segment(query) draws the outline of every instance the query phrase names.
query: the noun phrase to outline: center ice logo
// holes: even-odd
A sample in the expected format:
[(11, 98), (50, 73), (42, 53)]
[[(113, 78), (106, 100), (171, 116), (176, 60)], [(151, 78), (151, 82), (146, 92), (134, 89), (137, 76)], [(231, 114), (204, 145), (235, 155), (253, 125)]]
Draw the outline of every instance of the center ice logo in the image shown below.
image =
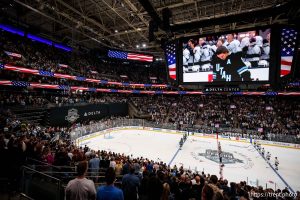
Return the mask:
[[(206, 149), (205, 153), (198, 153), (198, 156), (202, 156), (212, 161), (219, 163), (220, 159), (219, 160), (219, 155), (217, 150), (207, 149)], [(238, 159), (234, 158), (233, 154), (228, 152), (222, 152), (221, 155), (222, 159), (222, 163), (227, 164), (239, 163), (243, 163), (243, 160)]]

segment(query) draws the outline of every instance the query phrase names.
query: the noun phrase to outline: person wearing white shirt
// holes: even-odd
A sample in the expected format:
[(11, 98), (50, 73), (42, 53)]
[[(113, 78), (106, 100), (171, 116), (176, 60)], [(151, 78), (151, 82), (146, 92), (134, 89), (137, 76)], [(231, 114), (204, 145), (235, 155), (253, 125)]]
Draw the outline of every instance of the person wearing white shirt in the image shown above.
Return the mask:
[(234, 53), (242, 51), (241, 46), (240, 48), (240, 43), (239, 41), (235, 39), (233, 34), (227, 34), (226, 39), (226, 43), (225, 41), (224, 45), (230, 52)]

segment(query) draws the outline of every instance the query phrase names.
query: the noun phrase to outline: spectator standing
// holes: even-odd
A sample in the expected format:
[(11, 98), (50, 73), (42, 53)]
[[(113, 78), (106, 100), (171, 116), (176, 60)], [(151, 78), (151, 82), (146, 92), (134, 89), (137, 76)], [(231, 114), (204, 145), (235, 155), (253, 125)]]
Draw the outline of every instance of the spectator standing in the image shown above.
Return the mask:
[(122, 184), (124, 195), (124, 199), (127, 200), (137, 200), (138, 198), (138, 189), (140, 185), (140, 179), (134, 174), (135, 170), (134, 166), (130, 165), (130, 171), (129, 173), (124, 175), (122, 180)]
[(90, 169), (91, 173), (91, 175), (93, 178), (94, 182), (98, 183), (96, 182), (98, 182), (98, 178), (97, 176), (99, 175), (100, 161), (99, 157), (97, 157), (95, 153), (92, 153), (91, 158), (93, 159), (90, 159), (89, 164)]
[(69, 182), (66, 188), (66, 200), (95, 200), (96, 198), (96, 192), (94, 183), (92, 180), (88, 180), (85, 176), (88, 169), (88, 162), (86, 161), (81, 161), (77, 166), (77, 177)]
[(106, 184), (107, 185), (98, 187), (97, 192), (97, 200), (124, 200), (123, 191), (114, 186), (114, 181), (115, 183), (116, 177), (115, 170), (111, 167), (109, 167), (106, 172), (105, 177)]

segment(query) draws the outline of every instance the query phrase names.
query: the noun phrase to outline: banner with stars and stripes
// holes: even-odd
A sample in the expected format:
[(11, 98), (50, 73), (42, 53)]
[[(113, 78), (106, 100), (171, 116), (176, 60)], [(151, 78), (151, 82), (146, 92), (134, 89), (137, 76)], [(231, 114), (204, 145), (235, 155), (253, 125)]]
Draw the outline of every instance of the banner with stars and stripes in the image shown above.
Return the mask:
[(153, 56), (151, 55), (147, 55), (143, 54), (131, 53), (122, 51), (118, 51), (110, 50), (108, 52), (108, 57), (113, 58), (129, 60), (141, 61), (148, 62), (153, 62)]
[(280, 77), (286, 76), (286, 75), (290, 74), (293, 61), (293, 59), (295, 52), (296, 42), (298, 33), (295, 29), (291, 28), (285, 28), (281, 30), (281, 64)]
[(177, 78), (176, 73), (176, 43), (175, 42), (167, 44), (166, 49), (165, 47), (165, 52), (166, 56), (168, 69), (169, 73), (169, 77), (174, 80), (178, 79)]

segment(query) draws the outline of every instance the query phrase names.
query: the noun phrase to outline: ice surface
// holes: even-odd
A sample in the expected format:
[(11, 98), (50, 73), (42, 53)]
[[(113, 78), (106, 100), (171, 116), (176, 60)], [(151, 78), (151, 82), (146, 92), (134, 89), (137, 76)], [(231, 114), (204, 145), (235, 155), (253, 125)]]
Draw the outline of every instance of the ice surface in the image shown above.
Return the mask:
[[(91, 148), (97, 150), (105, 150), (123, 153), (137, 157), (143, 156), (156, 161), (162, 161), (168, 164), (172, 161), (171, 165), (183, 166), (192, 170), (201, 172), (204, 170), (205, 173), (216, 174), (219, 178), (219, 163), (213, 160), (208, 156), (205, 157), (206, 150), (217, 150), (217, 139), (207, 138), (196, 136), (189, 136), (182, 148), (174, 158), (179, 146), (179, 141), (182, 135), (178, 134), (153, 131), (139, 130), (120, 130), (114, 132), (84, 141), (82, 144), (86, 144)], [(278, 188), (287, 187), (282, 180), (254, 148), (251, 144), (235, 141), (219, 140), (221, 143), (222, 151), (227, 153), (229, 157), (234, 156), (229, 160), (234, 163), (225, 164), (223, 172), (224, 176), (229, 182), (234, 181), (238, 182), (243, 180), (247, 181), (251, 185), (260, 185), (264, 187)], [(300, 189), (300, 150), (263, 145), (266, 151), (271, 153), (271, 158), (270, 162), (274, 167), (274, 157), (277, 156), (279, 160), (279, 168), (278, 173), (295, 191)]]

